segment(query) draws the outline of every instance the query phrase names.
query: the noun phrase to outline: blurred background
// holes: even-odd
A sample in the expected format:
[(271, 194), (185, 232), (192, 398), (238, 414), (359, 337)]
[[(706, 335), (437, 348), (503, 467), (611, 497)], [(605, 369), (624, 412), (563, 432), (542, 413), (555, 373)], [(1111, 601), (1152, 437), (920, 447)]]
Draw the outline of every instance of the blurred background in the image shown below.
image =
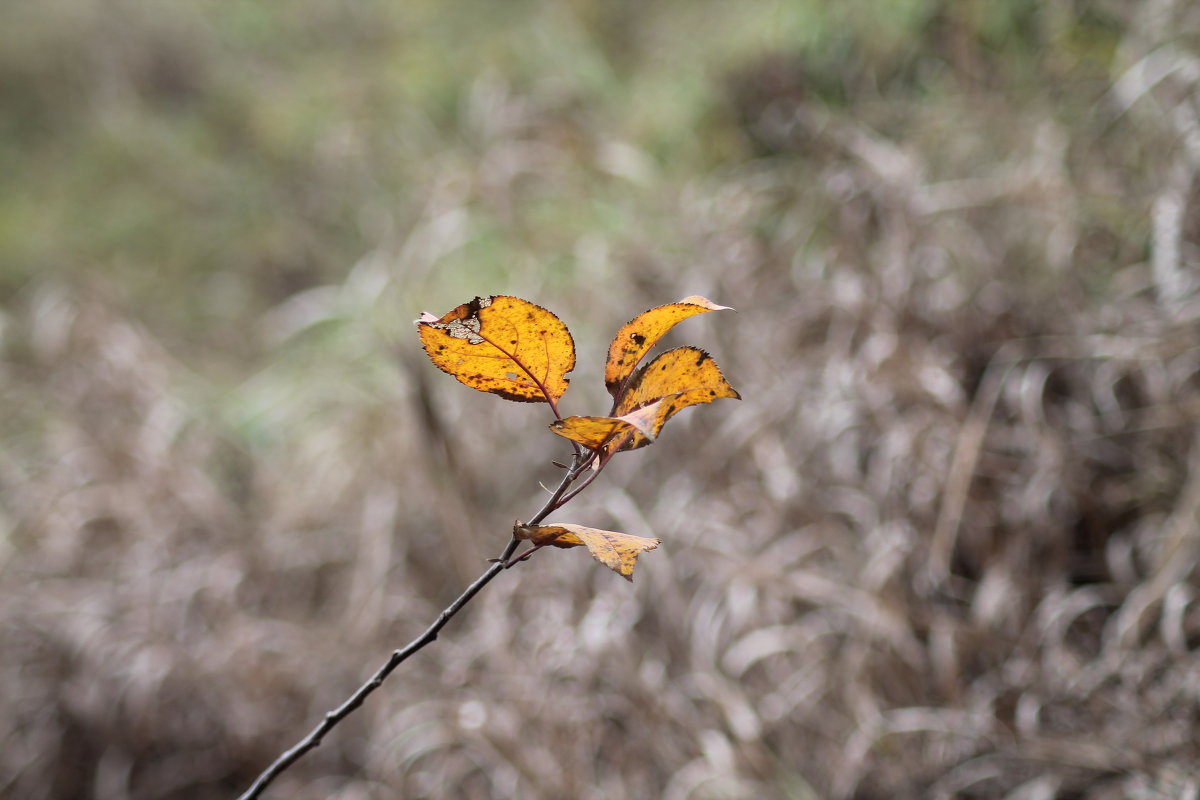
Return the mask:
[(464, 388), (426, 363), (410, 320), (487, 294), (516, 294), (548, 307), (571, 326), (580, 355), (565, 413), (603, 413), (602, 361), (613, 331), (641, 310), (697, 293), (738, 309), (685, 321), (666, 342), (708, 348), (745, 399), (687, 410), (652, 448), (624, 456), (557, 519), (663, 538), (630, 585), (577, 550), (545, 552), (501, 577), (267, 795), (282, 798), (858, 798), (1195, 798), (1200, 790), (1200, 446), (1200, 6), (1181, 0), (742, 0), (436, 2), (48, 0), (8, 4), (0, 38), (0, 796), (26, 799), (231, 798), (426, 624), (504, 547), (513, 520), (533, 514), (566, 451), (542, 406), (509, 403)]

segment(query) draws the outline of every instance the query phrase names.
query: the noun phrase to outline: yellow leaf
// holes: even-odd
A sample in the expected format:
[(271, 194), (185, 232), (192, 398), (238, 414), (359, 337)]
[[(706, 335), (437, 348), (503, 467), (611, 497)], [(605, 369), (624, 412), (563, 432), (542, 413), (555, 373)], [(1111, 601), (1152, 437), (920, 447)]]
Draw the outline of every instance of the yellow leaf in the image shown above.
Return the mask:
[(709, 354), (697, 347), (679, 347), (661, 354), (637, 373), (620, 399), (617, 410), (625, 418), (636, 410), (647, 409), (656, 404), (652, 425), (652, 435), (648, 436), (639, 430), (610, 440), (607, 447), (612, 450), (633, 450), (649, 444), (661, 431), (667, 420), (682, 409), (692, 405), (707, 403), (719, 398), (741, 399), (739, 395), (727, 381)]
[(596, 560), (630, 580), (639, 554), (657, 548), (662, 540), (636, 536), (619, 532), (601, 530), (574, 524), (552, 523), (542, 526), (514, 525), (515, 538), (529, 540), (538, 545), (550, 545), (562, 548), (585, 546)]
[(572, 338), (565, 324), (549, 310), (511, 295), (475, 299), (456, 308), (439, 318), (426, 312), (416, 322), (425, 351), (436, 366), (469, 387), (515, 401), (556, 403), (566, 390), (569, 382), (566, 376), (575, 366), (575, 352)]
[(649, 440), (653, 440), (661, 426), (657, 422), (660, 403), (653, 403), (621, 417), (573, 416), (552, 422), (549, 427), (552, 432), (576, 442), (591, 450), (599, 450), (610, 440), (617, 436), (640, 433)]
[(637, 316), (619, 330), (610, 346), (604, 381), (611, 395), (617, 396), (638, 364), (654, 345), (673, 327), (686, 318), (711, 311), (731, 310), (700, 296), (690, 296), (680, 301), (651, 309)]

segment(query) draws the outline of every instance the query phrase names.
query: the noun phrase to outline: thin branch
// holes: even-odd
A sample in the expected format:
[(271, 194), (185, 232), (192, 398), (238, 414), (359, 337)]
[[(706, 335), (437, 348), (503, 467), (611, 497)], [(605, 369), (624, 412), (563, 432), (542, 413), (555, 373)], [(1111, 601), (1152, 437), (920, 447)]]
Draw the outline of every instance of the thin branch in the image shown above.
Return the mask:
[[(564, 505), (585, 489), (601, 472), (615, 453), (610, 451), (600, 458), (600, 462), (584, 481), (580, 485), (573, 488), (563, 496), (559, 506)], [(585, 466), (590, 465), (595, 459), (596, 454), (592, 452), (592, 457), (585, 462)]]
[[(238, 799), (255, 800), (281, 774), (308, 752), (318, 746), (328, 732), (361, 705), (368, 696), (378, 688), (397, 667), (411, 656), (436, 639), (442, 628), (481, 590), (502, 571), (514, 564), (509, 562), (519, 545), (519, 539), (513, 538), (508, 543), (499, 558), (455, 599), (420, 636), (393, 652), (385, 663), (341, 705), (325, 714), (320, 723), (295, 745), (280, 755)], [(573, 457), (571, 467), (564, 475), (558, 486), (542, 507), (526, 524), (538, 525), (547, 515), (565, 503), (564, 494), (591, 461), (577, 453)]]
[[(546, 516), (566, 502), (563, 498), (564, 494), (573, 482), (590, 463), (591, 458), (585, 458), (578, 453), (574, 453), (571, 468), (566, 472), (555, 491), (538, 512), (524, 524), (529, 525), (535, 525), (544, 520)], [(515, 547), (507, 550), (507, 556), (511, 556)]]
[(508, 569), (523, 561), (527, 560), (536, 552), (546, 545), (543, 544), (540, 544), (532, 546), (523, 553), (512, 557), (510, 560), (504, 563), (504, 568)]

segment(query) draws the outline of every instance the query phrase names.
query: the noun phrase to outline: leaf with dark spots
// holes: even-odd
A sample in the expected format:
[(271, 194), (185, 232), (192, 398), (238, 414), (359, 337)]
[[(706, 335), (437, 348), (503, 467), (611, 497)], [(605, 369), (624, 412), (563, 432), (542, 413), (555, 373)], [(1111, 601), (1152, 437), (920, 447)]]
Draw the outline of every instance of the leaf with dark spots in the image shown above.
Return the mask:
[(730, 309), (699, 296), (691, 296), (677, 302), (657, 307), (640, 314), (620, 329), (611, 343), (605, 373), (605, 383), (611, 395), (617, 397), (628, 382), (635, 368), (660, 339), (674, 326), (685, 319), (705, 312)]
[(575, 352), (572, 338), (565, 324), (549, 311), (519, 298), (508, 296), (476, 298), (439, 318), (425, 311), (416, 321), (426, 352), (437, 367), (472, 388), (515, 401), (556, 403), (570, 384), (567, 375), (575, 366)]
[(673, 349), (661, 354), (635, 374), (626, 389), (617, 400), (616, 416), (623, 417), (661, 401), (655, 413), (652, 436), (636, 430), (611, 439), (605, 447), (612, 451), (621, 451), (639, 448), (651, 443), (668, 420), (682, 409), (692, 405), (708, 403), (719, 398), (741, 399), (739, 395), (727, 381), (716, 363), (709, 354), (699, 348), (689, 346)]

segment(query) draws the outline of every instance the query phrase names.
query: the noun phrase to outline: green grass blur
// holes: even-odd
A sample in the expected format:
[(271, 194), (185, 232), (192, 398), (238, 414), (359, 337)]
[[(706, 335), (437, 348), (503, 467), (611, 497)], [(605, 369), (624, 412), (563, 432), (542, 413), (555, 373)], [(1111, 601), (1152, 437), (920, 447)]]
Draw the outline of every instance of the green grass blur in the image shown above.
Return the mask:
[[(52, 1), (13, 8), (0, 34), (0, 93), (6, 113), (0, 127), (0, 288), (10, 297), (34, 281), (49, 278), (103, 286), (134, 314), (177, 345), (221, 354), (237, 364), (256, 355), (252, 341), (237, 333), (267, 309), (304, 289), (339, 281), (360, 258), (413, 228), (437, 191), (466, 192), (467, 241), (438, 260), (434, 285), (414, 283), (413, 292), (456, 298), (480, 284), (503, 284), (527, 261), (572, 286), (577, 243), (586, 238), (658, 243), (654, 223), (674, 186), (732, 168), (760, 155), (738, 124), (736, 103), (769, 102), (771, 90), (793, 91), (835, 109), (848, 107), (894, 134), (952, 120), (977, 83), (1017, 106), (1036, 98), (1069, 113), (1087, 105), (1111, 72), (1120, 21), (1096, 11), (1059, 22), (1052, 41), (1031, 25), (1032, 3), (853, 2), (491, 3), (185, 2), (177, 3)], [(510, 126), (537, 126), (530, 152), (491, 155), (538, 161), (537, 143), (545, 143), (567, 161), (549, 177), (532, 170), (492, 194), (471, 177), (480, 161)], [(778, 58), (777, 72), (742, 92), (737, 77), (751, 83), (766, 57)], [(947, 174), (982, 154), (947, 152)], [(1049, 72), (1067, 97), (1047, 97), (1042, 84)]]

